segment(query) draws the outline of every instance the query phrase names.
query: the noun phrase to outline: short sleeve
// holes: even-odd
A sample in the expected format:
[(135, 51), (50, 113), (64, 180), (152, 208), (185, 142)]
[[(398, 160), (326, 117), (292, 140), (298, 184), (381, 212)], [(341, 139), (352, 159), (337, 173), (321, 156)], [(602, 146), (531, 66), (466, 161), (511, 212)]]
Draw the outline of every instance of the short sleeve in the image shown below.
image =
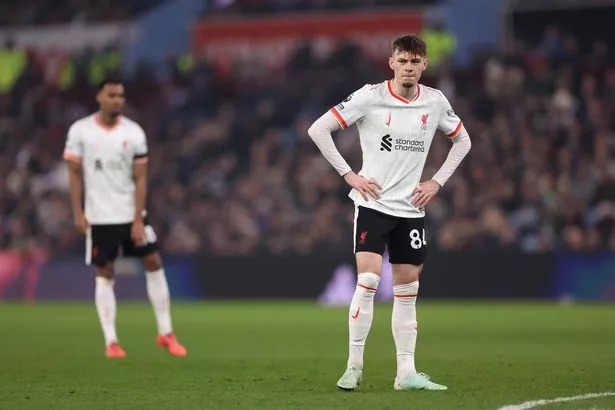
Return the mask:
[(369, 92), (370, 86), (366, 85), (349, 95), (348, 97), (338, 104), (330, 109), (330, 111), (343, 129), (362, 119), (367, 113), (369, 105)]
[(63, 155), (63, 159), (75, 162), (81, 162), (83, 155), (84, 148), (83, 145), (83, 141), (80, 133), (76, 124), (73, 124), (68, 131), (67, 138)]
[(134, 156), (134, 160), (140, 162), (146, 162), (148, 157), (148, 149), (146, 136), (144, 131), (139, 125), (135, 129), (133, 145)]
[(444, 132), (451, 139), (457, 136), (463, 127), (462, 121), (457, 115), (452, 108), (450, 103), (446, 97), (443, 94), (441, 97), (441, 112), (438, 124), (438, 129)]

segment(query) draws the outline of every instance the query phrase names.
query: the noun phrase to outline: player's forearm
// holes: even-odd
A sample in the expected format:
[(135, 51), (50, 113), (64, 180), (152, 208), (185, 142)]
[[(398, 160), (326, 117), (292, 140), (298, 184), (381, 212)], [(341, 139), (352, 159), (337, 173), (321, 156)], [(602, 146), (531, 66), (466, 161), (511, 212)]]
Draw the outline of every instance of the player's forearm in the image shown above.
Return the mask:
[(141, 175), (135, 178), (135, 211), (134, 220), (141, 220), (143, 217), (145, 207), (145, 203), (147, 191), (147, 184), (145, 175)]
[(81, 171), (77, 169), (71, 168), (69, 171), (69, 187), (71, 204), (74, 215), (83, 215), (82, 198), (83, 186), (82, 179), (82, 175)]
[(467, 132), (464, 128), (453, 140), (453, 144), (449, 152), (445, 161), (441, 167), (432, 178), (434, 180), (441, 186), (443, 186), (453, 174), (457, 168), (471, 149), (471, 141)]
[(326, 113), (314, 122), (308, 130), (308, 134), (317, 146), (325, 158), (336, 170), (342, 176), (351, 171), (351, 168), (339, 152), (335, 145), (331, 134), (340, 128), (339, 123), (328, 113)]

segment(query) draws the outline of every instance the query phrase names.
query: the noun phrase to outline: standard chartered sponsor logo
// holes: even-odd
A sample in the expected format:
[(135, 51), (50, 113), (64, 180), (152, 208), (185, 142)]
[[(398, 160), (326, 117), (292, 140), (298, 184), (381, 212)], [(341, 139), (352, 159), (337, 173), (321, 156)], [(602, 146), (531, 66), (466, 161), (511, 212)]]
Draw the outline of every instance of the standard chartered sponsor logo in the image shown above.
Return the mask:
[(398, 151), (421, 152), (425, 152), (425, 148), (424, 141), (420, 140), (416, 140), (397, 138), (395, 141), (394, 150)]

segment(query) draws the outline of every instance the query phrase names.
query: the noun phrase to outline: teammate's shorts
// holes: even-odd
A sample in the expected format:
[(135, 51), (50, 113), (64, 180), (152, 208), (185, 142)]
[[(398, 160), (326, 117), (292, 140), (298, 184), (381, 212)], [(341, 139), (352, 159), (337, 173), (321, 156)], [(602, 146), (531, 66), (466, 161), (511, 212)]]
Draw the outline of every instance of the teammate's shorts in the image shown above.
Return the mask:
[(123, 224), (91, 225), (86, 238), (86, 264), (100, 267), (104, 266), (107, 262), (114, 262), (121, 250), (123, 256), (128, 257), (143, 257), (157, 251), (158, 249), (156, 234), (146, 218), (144, 221), (145, 229), (146, 244), (141, 246), (136, 245), (131, 238), (131, 223)]
[(424, 263), (426, 252), (426, 246), (424, 224), (424, 218), (404, 218), (388, 215), (365, 207), (355, 206), (354, 243), (354, 253), (364, 251), (376, 253), (383, 255), (386, 247), (388, 250), (390, 263), (420, 265)]

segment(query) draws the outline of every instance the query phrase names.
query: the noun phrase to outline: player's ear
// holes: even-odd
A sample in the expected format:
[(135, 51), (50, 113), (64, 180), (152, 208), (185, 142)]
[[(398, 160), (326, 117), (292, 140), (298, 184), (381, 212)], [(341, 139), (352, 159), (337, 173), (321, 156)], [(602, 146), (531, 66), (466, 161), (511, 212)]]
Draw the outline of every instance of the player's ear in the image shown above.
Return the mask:
[(428, 67), (428, 58), (426, 57), (424, 57), (424, 66), (423, 70), (426, 70)]
[(394, 70), (393, 63), (394, 63), (394, 59), (393, 56), (390, 56), (389, 59), (389, 68), (390, 66), (391, 70)]
[(96, 102), (100, 104), (101, 102), (101, 91), (98, 91), (96, 94)]

